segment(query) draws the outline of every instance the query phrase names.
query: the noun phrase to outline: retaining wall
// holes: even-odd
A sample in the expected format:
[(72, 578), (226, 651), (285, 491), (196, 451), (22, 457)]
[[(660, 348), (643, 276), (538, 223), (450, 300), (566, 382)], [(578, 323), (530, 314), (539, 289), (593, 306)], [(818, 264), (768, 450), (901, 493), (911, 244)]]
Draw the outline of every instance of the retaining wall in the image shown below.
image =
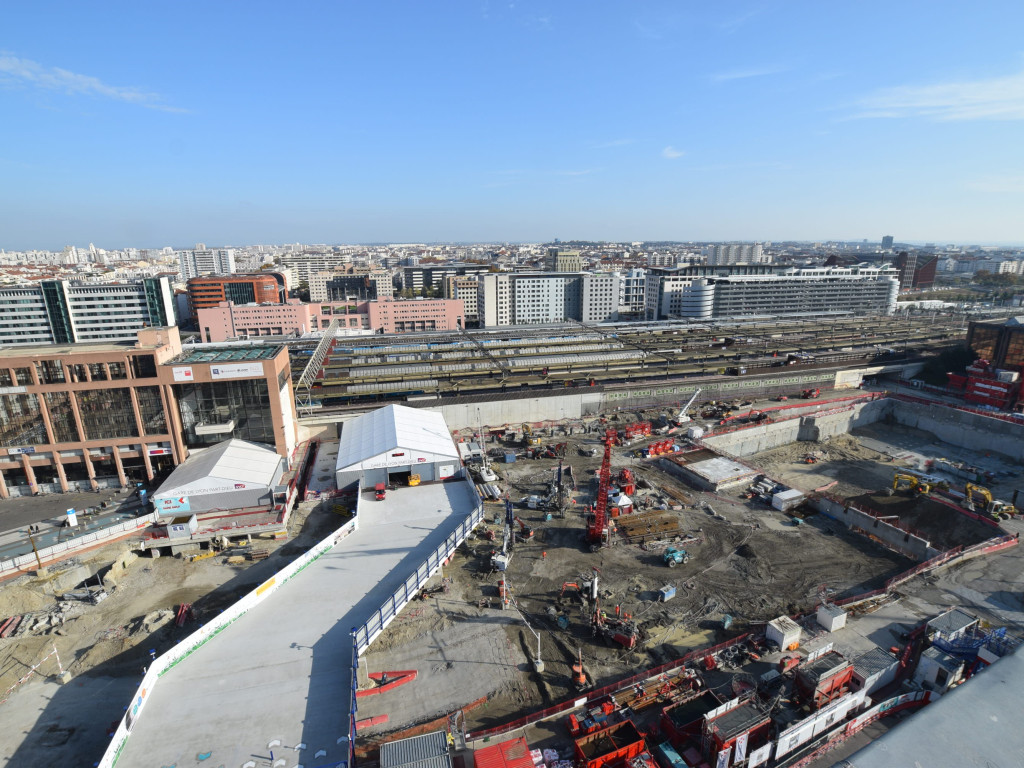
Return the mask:
[(1024, 425), (984, 415), (936, 405), (931, 405), (896, 399), (888, 399), (890, 419), (895, 423), (929, 432), (937, 436), (943, 442), (981, 452), (996, 451), (1017, 460), (1024, 460)]
[(939, 555), (941, 551), (932, 547), (929, 541), (901, 529), (855, 508), (825, 497), (817, 497), (813, 502), (818, 511), (852, 529), (859, 529), (881, 541), (886, 547), (915, 560), (924, 561)]

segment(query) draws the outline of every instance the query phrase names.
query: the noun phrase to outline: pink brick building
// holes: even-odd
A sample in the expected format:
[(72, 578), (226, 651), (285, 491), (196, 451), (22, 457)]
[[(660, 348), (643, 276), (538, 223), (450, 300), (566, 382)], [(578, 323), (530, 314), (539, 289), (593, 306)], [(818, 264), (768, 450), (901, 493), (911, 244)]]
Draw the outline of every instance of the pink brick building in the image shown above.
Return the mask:
[(464, 309), (462, 300), (383, 300), (355, 303), (335, 302), (306, 304), (294, 299), (284, 304), (256, 304), (236, 305), (231, 302), (220, 302), (217, 306), (197, 310), (197, 321), (202, 341), (212, 343), (241, 338), (276, 336), (297, 336), (326, 329), (334, 318), (342, 328), (348, 330), (370, 330), (388, 333), (438, 330), (443, 331), (455, 330), (464, 320)]

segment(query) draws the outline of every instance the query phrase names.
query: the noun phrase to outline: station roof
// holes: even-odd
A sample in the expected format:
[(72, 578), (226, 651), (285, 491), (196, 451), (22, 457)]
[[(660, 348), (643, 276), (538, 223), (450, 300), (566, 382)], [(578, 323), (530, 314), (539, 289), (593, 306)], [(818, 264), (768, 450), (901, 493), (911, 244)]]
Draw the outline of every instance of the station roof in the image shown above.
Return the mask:
[(375, 410), (344, 423), (341, 430), (336, 468), (342, 470), (398, 448), (445, 458), (459, 459), (459, 452), (452, 438), (442, 414), (393, 404)]
[(229, 439), (202, 451), (195, 452), (184, 462), (176, 468), (153, 495), (153, 499), (166, 497), (218, 492), (225, 489), (242, 489), (256, 487), (271, 487), (279, 479), (282, 469), (283, 459), (274, 451), (256, 444), (237, 439)]

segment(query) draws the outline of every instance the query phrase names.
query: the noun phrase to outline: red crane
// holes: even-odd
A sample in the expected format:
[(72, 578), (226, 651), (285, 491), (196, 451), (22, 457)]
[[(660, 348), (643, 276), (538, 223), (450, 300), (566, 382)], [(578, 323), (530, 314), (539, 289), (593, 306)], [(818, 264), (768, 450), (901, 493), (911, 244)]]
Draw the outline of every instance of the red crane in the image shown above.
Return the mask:
[(599, 474), (599, 483), (596, 501), (592, 513), (588, 515), (587, 528), (587, 541), (592, 552), (596, 552), (609, 543), (609, 532), (607, 511), (608, 495), (611, 479), (610, 467), (612, 439), (607, 438), (601, 467)]

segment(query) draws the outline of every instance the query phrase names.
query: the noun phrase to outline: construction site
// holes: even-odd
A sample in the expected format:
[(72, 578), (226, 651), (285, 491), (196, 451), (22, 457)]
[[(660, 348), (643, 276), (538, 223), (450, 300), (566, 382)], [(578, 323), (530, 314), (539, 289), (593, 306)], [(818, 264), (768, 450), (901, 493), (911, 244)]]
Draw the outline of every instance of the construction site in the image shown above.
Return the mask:
[[(366, 671), (417, 670), (420, 676), (399, 694), (375, 696), (360, 701), (360, 745), (371, 756), (376, 743), (436, 726), (458, 711), (471, 740), (524, 727), (532, 746), (566, 750), (575, 734), (550, 713), (592, 691), (614, 691), (600, 724), (616, 722), (611, 711), (633, 713), (638, 726), (653, 712), (712, 693), (705, 711), (736, 698), (751, 706), (760, 675), (772, 670), (791, 671), (802, 657), (779, 663), (788, 646), (765, 646), (773, 624), (794, 616), (806, 642), (830, 639), (820, 624), (822, 605), (871, 628), (849, 641), (834, 640), (825, 654), (849, 660), (878, 651), (893, 661), (909, 644), (898, 637), (944, 609), (953, 595), (926, 598), (929, 582), (903, 578), (927, 560), (1009, 539), (1019, 527), (1010, 498), (1016, 500), (1021, 444), (1015, 423), (996, 422), (1006, 453), (992, 451), (992, 420), (949, 409), (942, 411), (879, 393), (803, 391), (761, 402), (689, 403), (680, 411), (653, 409), (611, 414), (588, 422), (526, 424), (460, 432), (488, 510), (486, 519), (429, 588), (387, 629), (363, 657)], [(1019, 594), (998, 609), (983, 603), (969, 608), (987, 626), (1010, 626), (1011, 638), (1024, 628)], [(879, 614), (891, 619), (898, 604), (899, 630), (879, 630)], [(816, 708), (797, 709), (784, 716), (794, 723)], [(756, 705), (758, 724), (772, 710)]]

